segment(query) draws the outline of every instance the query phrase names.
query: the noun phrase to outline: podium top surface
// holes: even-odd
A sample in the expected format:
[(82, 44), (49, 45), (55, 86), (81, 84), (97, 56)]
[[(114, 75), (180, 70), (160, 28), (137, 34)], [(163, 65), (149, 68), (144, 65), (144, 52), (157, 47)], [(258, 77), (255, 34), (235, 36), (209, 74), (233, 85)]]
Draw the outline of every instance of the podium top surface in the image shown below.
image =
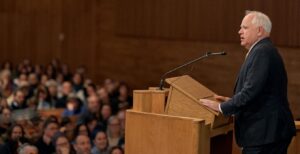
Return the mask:
[(201, 99), (203, 99), (213, 97), (213, 96), (215, 93), (189, 76), (188, 75), (184, 75), (184, 76), (175, 77), (166, 79), (166, 82), (170, 84), (172, 86), (182, 91), (187, 93), (193, 97), (198, 100)]
[[(188, 75), (184, 75), (184, 76), (175, 77), (166, 79), (166, 82), (183, 93), (188, 96), (196, 102), (199, 102), (199, 99), (209, 99), (214, 100), (214, 97), (215, 93)], [(209, 111), (216, 115), (219, 115), (219, 113), (217, 112), (207, 108)]]

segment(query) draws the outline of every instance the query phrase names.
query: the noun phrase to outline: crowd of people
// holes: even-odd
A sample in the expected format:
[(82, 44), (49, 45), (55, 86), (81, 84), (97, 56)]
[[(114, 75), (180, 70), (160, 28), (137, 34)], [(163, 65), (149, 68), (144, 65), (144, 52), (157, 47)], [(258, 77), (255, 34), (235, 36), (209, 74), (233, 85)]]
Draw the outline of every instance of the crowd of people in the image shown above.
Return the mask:
[[(14, 67), (11, 62), (4, 62), (1, 68), (0, 75), (0, 153), (11, 154), (33, 154), (37, 153), (48, 154), (71, 154), (75, 153), (82, 154), (123, 154), (125, 141), (125, 110), (132, 107), (132, 102), (131, 91), (126, 83), (107, 78), (100, 84), (96, 84), (86, 76), (87, 72), (85, 66), (79, 66), (75, 71), (71, 72), (68, 66), (55, 59), (45, 66), (37, 64), (32, 64), (30, 60), (26, 59)], [(57, 110), (61, 111), (61, 115), (44, 117), (39, 114), (42, 111), (49, 111), (51, 110)]]

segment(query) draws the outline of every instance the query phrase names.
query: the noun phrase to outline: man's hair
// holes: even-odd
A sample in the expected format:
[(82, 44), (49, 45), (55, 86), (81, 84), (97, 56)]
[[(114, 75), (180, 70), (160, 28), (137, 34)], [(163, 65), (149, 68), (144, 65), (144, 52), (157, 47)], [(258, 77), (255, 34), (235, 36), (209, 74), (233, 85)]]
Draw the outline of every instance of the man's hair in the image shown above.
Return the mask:
[(24, 143), (26, 144), (23, 144), (20, 146), (19, 147), (17, 150), (18, 152), (18, 154), (25, 154), (25, 149), (28, 147), (34, 148), (38, 153), (38, 148), (36, 146), (28, 144), (29, 143)]
[(9, 139), (11, 139), (11, 136), (14, 128), (18, 127), (21, 128), (22, 136), (22, 138), (25, 134), (24, 127), (23, 129), (22, 125), (18, 124), (13, 124), (13, 125), (9, 127), (6, 133), (7, 133)]
[(58, 120), (54, 118), (56, 118), (57, 117), (53, 117), (51, 116), (47, 118), (43, 125), (43, 129), (46, 129), (48, 125), (52, 124), (52, 123), (57, 125), (58, 127), (59, 125)]
[(58, 139), (62, 137), (67, 139), (67, 138), (64, 133), (63, 133), (59, 131), (58, 132), (57, 131), (51, 139), (51, 142), (54, 147), (58, 146), (56, 144), (56, 143)]
[(120, 118), (119, 120), (117, 116), (111, 116), (108, 120), (108, 124), (111, 124), (114, 120), (118, 120), (118, 122), (120, 122)]
[(79, 134), (76, 136), (75, 137), (73, 144), (74, 146), (74, 144), (78, 144), (78, 138), (81, 136), (86, 136), (88, 139), (89, 137), (90, 136)]
[(272, 28), (272, 24), (271, 21), (267, 15), (261, 12), (257, 11), (251, 11), (247, 10), (246, 13), (246, 15), (251, 14), (255, 15), (254, 16), (252, 20), (252, 24), (256, 25), (257, 26), (262, 26), (266, 32), (270, 34)]
[(20, 92), (24, 94), (23, 90), (21, 89), (23, 88), (17, 88), (13, 93), (14, 96), (16, 96), (18, 92)]

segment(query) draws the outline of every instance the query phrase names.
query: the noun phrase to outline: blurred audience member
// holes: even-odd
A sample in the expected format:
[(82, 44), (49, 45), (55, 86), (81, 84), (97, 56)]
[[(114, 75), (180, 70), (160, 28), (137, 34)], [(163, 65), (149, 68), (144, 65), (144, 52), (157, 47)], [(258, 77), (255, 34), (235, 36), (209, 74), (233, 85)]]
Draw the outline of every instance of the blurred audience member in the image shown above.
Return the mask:
[(0, 135), (1, 137), (3, 133), (4, 135), (8, 129), (11, 125), (12, 123), (11, 114), (11, 110), (8, 108), (2, 108), (0, 112), (1, 115), (0, 120)]
[(73, 116), (75, 115), (79, 115), (82, 111), (82, 104), (81, 100), (75, 97), (70, 97), (67, 101), (66, 107), (63, 112), (62, 116), (65, 117)]
[(60, 128), (60, 132), (64, 133), (64, 134), (68, 139), (70, 141), (74, 138), (73, 136), (73, 132), (75, 127), (74, 124), (69, 117), (63, 117), (61, 120)]
[(37, 90), (36, 98), (37, 104), (37, 109), (40, 110), (42, 109), (45, 110), (52, 108), (52, 107), (49, 101), (49, 93), (46, 88), (45, 86), (41, 85), (40, 85)]
[(40, 151), (44, 154), (52, 154), (55, 150), (52, 144), (51, 145), (51, 140), (54, 135), (58, 130), (59, 125), (56, 120), (50, 118), (46, 120), (43, 127), (43, 134), (41, 138), (37, 141), (36, 145), (39, 150)]
[(73, 136), (76, 138), (78, 135), (85, 135), (89, 137), (90, 137), (90, 133), (88, 128), (86, 124), (84, 123), (80, 123), (78, 124), (77, 124), (74, 130)]
[(27, 106), (26, 102), (25, 101), (25, 97), (24, 92), (20, 89), (18, 89), (18, 90), (14, 92), (14, 98), (12, 103), (11, 104), (10, 108), (13, 110), (21, 109), (25, 109)]
[(86, 108), (84, 108), (81, 116), (79, 120), (81, 122), (86, 122), (86, 119), (89, 117), (93, 116), (97, 118), (98, 119), (100, 119), (101, 115), (100, 110), (100, 105), (99, 98), (95, 95), (96, 96), (91, 96), (87, 98), (87, 104)]
[(57, 82), (54, 80), (48, 80), (46, 84), (49, 94), (49, 103), (52, 105), (49, 105), (53, 108), (55, 108), (56, 105), (58, 101), (58, 89)]
[(109, 151), (108, 150), (109, 146), (107, 136), (105, 132), (103, 131), (98, 131), (94, 137), (93, 138), (94, 147), (92, 148), (92, 152), (90, 153), (95, 154), (108, 154)]
[(117, 146), (113, 147), (112, 147), (109, 154), (124, 154), (124, 150), (120, 147)]
[(74, 95), (72, 87), (72, 83), (68, 81), (64, 81), (62, 85), (62, 97), (60, 98), (59, 99), (56, 105), (56, 108), (64, 108), (66, 107), (66, 103), (69, 97), (70, 96)]
[(21, 145), (18, 149), (18, 154), (38, 154), (39, 153), (37, 147), (33, 145), (28, 144), (25, 144)]
[(55, 148), (55, 154), (74, 154), (75, 152), (72, 148), (66, 136), (63, 136), (65, 135), (59, 132), (58, 132), (56, 133), (55, 134), (52, 139), (52, 143)]
[(7, 132), (7, 140), (3, 146), (1, 147), (0, 152), (2, 154), (17, 154), (17, 148), (28, 141), (24, 138), (24, 130), (22, 126), (17, 124), (10, 127)]
[(77, 136), (76, 136), (75, 140), (74, 145), (73, 145), (76, 152), (76, 154), (91, 154), (91, 145), (89, 137), (85, 135), (79, 135)]
[(112, 147), (117, 146), (121, 137), (121, 132), (120, 121), (117, 117), (113, 116), (109, 118), (108, 123), (107, 135), (108, 135), (109, 146)]

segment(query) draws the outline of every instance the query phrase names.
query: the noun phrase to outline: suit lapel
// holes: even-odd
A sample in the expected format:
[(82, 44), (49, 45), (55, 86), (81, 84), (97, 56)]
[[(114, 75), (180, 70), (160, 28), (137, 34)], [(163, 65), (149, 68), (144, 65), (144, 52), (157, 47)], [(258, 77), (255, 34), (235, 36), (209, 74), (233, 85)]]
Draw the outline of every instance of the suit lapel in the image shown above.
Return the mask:
[(244, 75), (243, 76), (245, 69), (246, 71), (246, 67), (249, 62), (250, 60), (251, 62), (251, 58), (250, 55), (252, 55), (256, 46), (261, 43), (267, 41), (269, 41), (269, 38), (265, 38), (256, 43), (253, 48), (250, 50), (253, 50), (249, 52), (248, 51), (249, 55), (247, 55), (243, 64), (241, 67), (240, 71), (237, 78), (236, 79), (234, 89), (233, 91), (235, 95), (238, 85), (239, 84), (241, 79)]

